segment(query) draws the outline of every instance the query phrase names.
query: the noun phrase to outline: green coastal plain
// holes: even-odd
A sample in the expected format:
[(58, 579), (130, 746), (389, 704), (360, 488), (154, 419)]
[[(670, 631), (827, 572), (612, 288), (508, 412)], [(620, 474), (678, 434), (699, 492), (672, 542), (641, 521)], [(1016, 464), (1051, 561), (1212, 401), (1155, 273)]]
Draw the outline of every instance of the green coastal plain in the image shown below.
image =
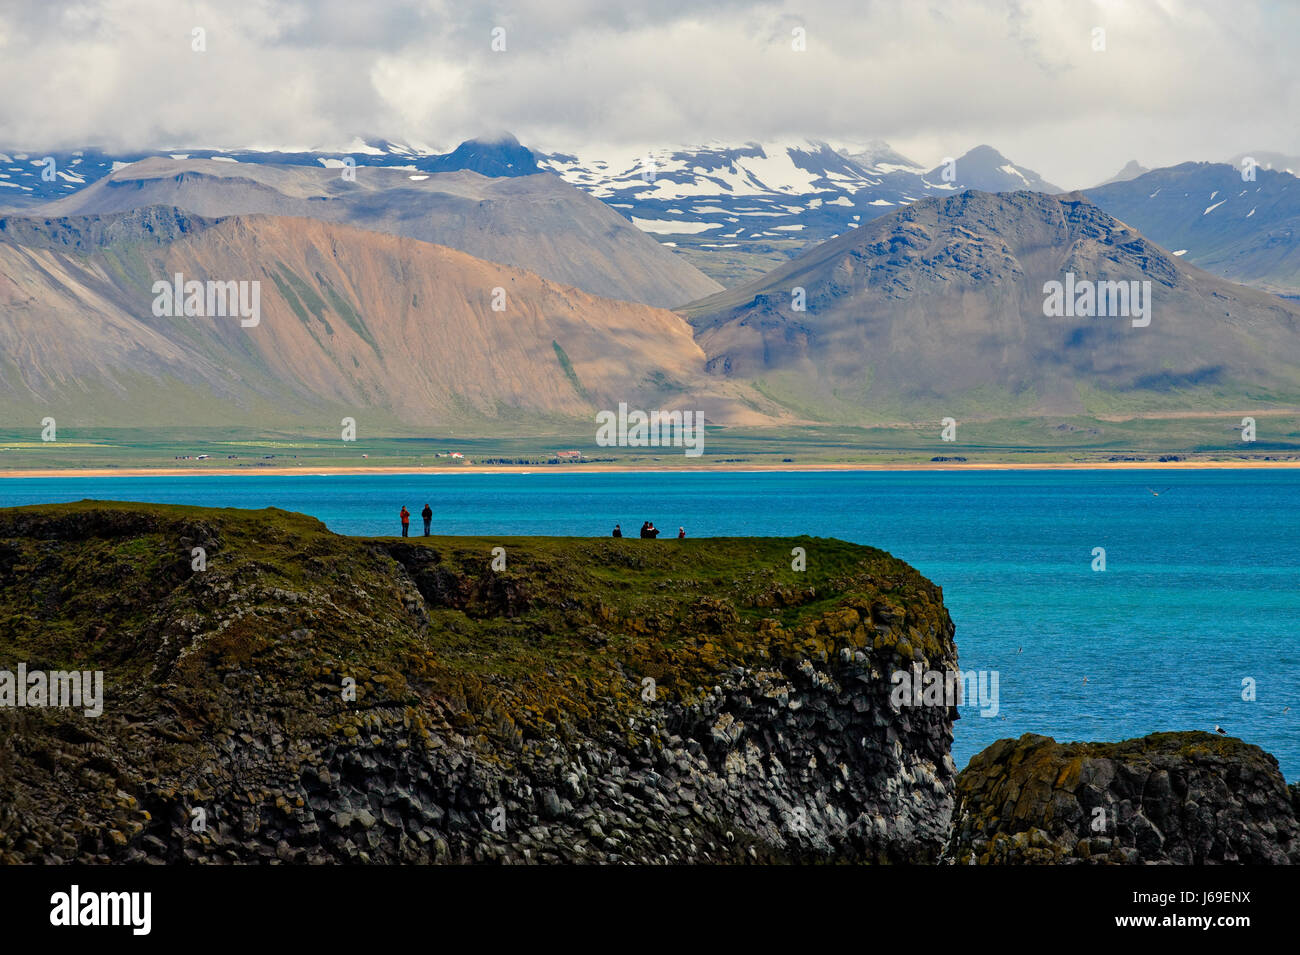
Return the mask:
[[(42, 441), (40, 426), (0, 428), (0, 474), (30, 471), (173, 468), (219, 471), (276, 468), (409, 468), (524, 466), (643, 468), (759, 467), (1067, 465), (1261, 463), (1300, 462), (1300, 413), (1263, 411), (1252, 414), (1257, 426), (1255, 441), (1242, 441), (1242, 414), (1220, 413), (1182, 417), (1109, 419), (1094, 417), (1021, 418), (957, 421), (956, 441), (941, 440), (942, 423), (862, 427), (836, 424), (773, 428), (708, 427), (702, 456), (688, 458), (680, 448), (599, 447), (595, 442), (595, 428), (581, 423), (496, 434), (433, 428), (429, 434), (368, 434), (362, 418), (355, 441), (343, 442), (339, 430), (307, 429), (252, 435), (244, 429), (210, 427), (183, 429), (58, 427), (56, 441)], [(581, 451), (581, 464), (556, 458), (559, 451)]]

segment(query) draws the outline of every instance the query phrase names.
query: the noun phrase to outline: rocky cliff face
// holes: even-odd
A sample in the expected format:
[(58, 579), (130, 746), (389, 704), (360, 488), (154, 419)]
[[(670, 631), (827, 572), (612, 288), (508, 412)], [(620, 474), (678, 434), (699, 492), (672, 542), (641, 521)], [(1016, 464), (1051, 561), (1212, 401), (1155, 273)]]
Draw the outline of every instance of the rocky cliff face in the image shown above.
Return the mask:
[[(430, 862), (937, 861), (949, 830), (954, 788), (949, 707), (892, 707), (890, 675), (896, 667), (955, 668), (954, 629), (935, 586), (881, 551), (828, 540), (358, 539), (337, 537), (311, 518), (291, 514), (86, 502), (0, 512), (0, 668), (104, 670), (104, 715), (59, 708), (0, 709), (0, 862)], [(793, 546), (806, 548), (807, 571), (791, 569)]]
[(959, 864), (1074, 863), (1272, 864), (1300, 862), (1300, 828), (1295, 809), (1297, 786), (1286, 787), (1275, 759), (1256, 746), (1204, 732), (1162, 733), (1116, 743), (1058, 743), (1047, 737), (1027, 734), (1018, 740), (1000, 740), (973, 758), (960, 777), (953, 835), (947, 856)]

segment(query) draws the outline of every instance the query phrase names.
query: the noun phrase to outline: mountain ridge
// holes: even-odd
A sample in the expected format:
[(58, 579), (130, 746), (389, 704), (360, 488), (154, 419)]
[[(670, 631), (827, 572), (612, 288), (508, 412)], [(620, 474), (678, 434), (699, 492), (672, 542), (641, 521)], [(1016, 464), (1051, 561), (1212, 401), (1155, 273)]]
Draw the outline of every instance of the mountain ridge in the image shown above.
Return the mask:
[(721, 286), (632, 226), (604, 204), (547, 174), (489, 178), (468, 170), (417, 174), (388, 169), (333, 170), (309, 167), (150, 158), (119, 170), (71, 196), (25, 211), (24, 215), (48, 218), (124, 211), (151, 205), (176, 206), (205, 217), (263, 213), (320, 219), (454, 247), (477, 257), (516, 266), (602, 296), (662, 306), (680, 304)]
[(1246, 179), (1241, 168), (1225, 164), (1190, 162), (1151, 171), (1128, 181), (1107, 184), (1087, 191), (1091, 201), (1139, 229), (1150, 238), (1202, 268), (1228, 279), (1275, 293), (1293, 296), (1300, 294), (1300, 179), (1286, 172), (1257, 168)]
[[(761, 278), (682, 308), (717, 374), (756, 381), (765, 394), (817, 420), (905, 419), (1099, 413), (1122, 408), (1226, 407), (1233, 398), (1300, 407), (1300, 307), (1271, 295), (1232, 284), (1188, 265), (1089, 202), (1081, 193), (1052, 196), (1035, 192), (991, 194), (969, 191), (946, 198), (924, 199), (806, 252)], [(1135, 328), (1137, 317), (1053, 318), (1046, 315), (1046, 283), (1063, 280), (1067, 272), (1084, 282), (1150, 282), (1154, 316), (1150, 329)]]
[[(37, 223), (0, 222), (0, 305), (9, 320), (0, 325), (1, 385), (6, 406), (18, 413), (52, 415), (61, 421), (193, 424), (228, 420), (261, 426), (317, 420), (326, 431), (339, 414), (369, 413), (375, 425), (402, 431), (460, 422), (577, 420), (624, 400), (648, 409), (673, 400), (720, 420), (766, 421), (744, 389), (718, 388), (703, 375), (703, 357), (681, 317), (665, 309), (606, 299), (443, 246), (314, 219), (258, 215), (209, 218), (158, 208)], [(155, 281), (170, 286), (176, 273), (188, 280), (259, 281), (261, 314), (254, 327), (242, 327), (239, 318), (158, 317), (151, 303)], [(81, 225), (99, 243), (68, 238)]]

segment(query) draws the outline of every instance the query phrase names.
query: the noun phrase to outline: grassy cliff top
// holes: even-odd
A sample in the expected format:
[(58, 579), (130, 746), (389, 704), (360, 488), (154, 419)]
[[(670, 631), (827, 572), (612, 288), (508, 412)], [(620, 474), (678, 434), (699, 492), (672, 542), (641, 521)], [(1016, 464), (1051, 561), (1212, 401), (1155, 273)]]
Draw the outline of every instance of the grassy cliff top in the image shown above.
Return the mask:
[[(0, 510), (0, 667), (105, 669), (106, 711), (143, 707), (142, 697), (164, 696), (181, 724), (195, 731), (222, 726), (222, 709), (255, 699), (344, 724), (355, 713), (337, 704), (343, 678), (356, 679), (359, 706), (416, 706), (434, 699), (458, 730), (546, 739), (568, 728), (625, 726), (627, 709), (639, 707), (646, 676), (654, 680), (659, 698), (686, 700), (707, 691), (729, 667), (777, 668), (807, 658), (834, 663), (845, 650), (864, 650), (876, 665), (924, 658), (936, 666), (955, 665), (952, 629), (940, 590), (904, 563), (877, 549), (821, 538), (612, 539), (608, 538), (352, 538), (335, 535), (314, 518), (275, 509), (247, 510), (84, 501)], [(792, 570), (795, 547), (806, 551), (806, 571)], [(194, 547), (206, 553), (206, 570), (193, 570)]]

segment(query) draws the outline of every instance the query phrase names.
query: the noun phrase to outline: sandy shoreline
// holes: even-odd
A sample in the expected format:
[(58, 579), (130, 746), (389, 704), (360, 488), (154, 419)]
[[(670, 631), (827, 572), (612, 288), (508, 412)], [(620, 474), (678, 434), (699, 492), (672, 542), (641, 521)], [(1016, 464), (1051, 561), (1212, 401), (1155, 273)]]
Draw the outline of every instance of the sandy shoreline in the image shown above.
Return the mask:
[(717, 465), (705, 466), (525, 465), (421, 467), (417, 466), (327, 467), (191, 468), (157, 467), (62, 469), (35, 469), (0, 471), (0, 478), (70, 478), (231, 476), (354, 476), (372, 474), (598, 474), (647, 472), (738, 473), (828, 471), (914, 471), (1063, 470), (1174, 470), (1300, 468), (1300, 461), (1238, 461), (1209, 460), (1166, 462), (955, 462), (787, 464), (733, 466)]

